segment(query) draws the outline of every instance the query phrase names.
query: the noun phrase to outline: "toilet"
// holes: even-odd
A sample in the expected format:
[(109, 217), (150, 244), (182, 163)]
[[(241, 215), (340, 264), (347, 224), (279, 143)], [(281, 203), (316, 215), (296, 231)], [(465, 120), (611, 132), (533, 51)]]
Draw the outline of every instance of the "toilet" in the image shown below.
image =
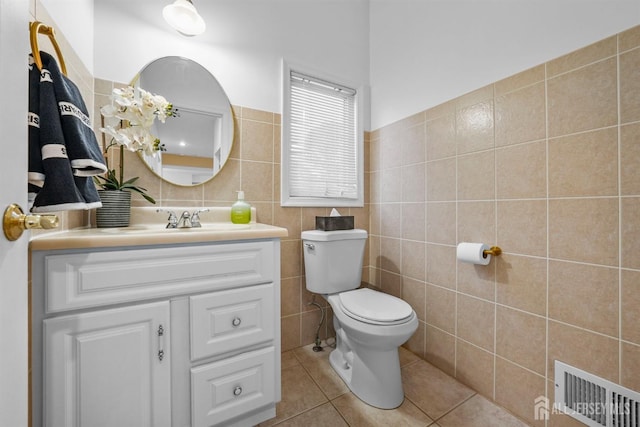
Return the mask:
[(355, 395), (369, 405), (384, 409), (392, 409), (401, 405), (404, 398), (401, 376), (398, 348), (411, 337), (418, 327), (417, 315), (409, 304), (399, 298), (367, 288), (360, 288), (363, 256), (368, 235), (364, 229), (330, 231), (312, 230), (302, 232), (302, 237), (306, 275), (306, 288), (311, 292), (319, 294), (326, 298), (333, 310), (336, 335), (336, 348), (330, 354), (330, 364)]

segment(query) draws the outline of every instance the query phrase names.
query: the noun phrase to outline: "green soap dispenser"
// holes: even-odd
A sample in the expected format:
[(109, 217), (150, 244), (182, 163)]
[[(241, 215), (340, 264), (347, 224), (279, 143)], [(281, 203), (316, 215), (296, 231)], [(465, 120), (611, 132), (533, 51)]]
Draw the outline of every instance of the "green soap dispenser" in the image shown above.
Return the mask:
[(251, 205), (244, 200), (244, 191), (238, 191), (238, 200), (232, 205), (231, 210), (231, 222), (235, 224), (248, 224), (251, 220)]

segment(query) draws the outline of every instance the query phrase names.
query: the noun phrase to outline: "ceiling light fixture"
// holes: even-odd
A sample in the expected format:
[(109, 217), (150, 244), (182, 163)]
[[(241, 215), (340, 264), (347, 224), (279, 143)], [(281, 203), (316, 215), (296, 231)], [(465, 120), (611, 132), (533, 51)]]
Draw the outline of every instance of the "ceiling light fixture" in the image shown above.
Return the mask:
[(206, 28), (206, 25), (203, 19), (198, 13), (191, 0), (175, 0), (175, 2), (163, 8), (163, 18), (177, 31), (186, 36), (193, 36), (198, 35), (204, 32)]

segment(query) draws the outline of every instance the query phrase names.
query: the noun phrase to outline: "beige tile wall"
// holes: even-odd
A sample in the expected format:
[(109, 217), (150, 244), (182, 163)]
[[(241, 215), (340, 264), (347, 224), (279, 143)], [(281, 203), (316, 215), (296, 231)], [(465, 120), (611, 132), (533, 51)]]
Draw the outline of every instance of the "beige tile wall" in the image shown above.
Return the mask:
[[(553, 361), (557, 359), (640, 391), (640, 188), (640, 26), (372, 132), (371, 139), (370, 280), (383, 289), (410, 302), (418, 314), (421, 325), (406, 347), (535, 425), (544, 425), (533, 420), (534, 397), (547, 394), (553, 400)], [(498, 244), (505, 253), (485, 267), (456, 262), (455, 247), (461, 240)], [(568, 425), (572, 422), (565, 417), (551, 420), (550, 425)]]

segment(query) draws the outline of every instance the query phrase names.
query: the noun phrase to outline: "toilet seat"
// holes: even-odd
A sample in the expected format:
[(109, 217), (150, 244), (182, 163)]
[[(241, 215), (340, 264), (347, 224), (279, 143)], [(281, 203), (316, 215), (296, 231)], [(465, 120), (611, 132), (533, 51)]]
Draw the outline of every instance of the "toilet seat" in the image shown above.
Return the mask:
[(395, 325), (405, 323), (411, 318), (414, 312), (411, 306), (404, 301), (391, 295), (365, 288), (339, 293), (340, 303), (344, 313), (348, 316), (354, 319), (365, 323), (379, 325)]

